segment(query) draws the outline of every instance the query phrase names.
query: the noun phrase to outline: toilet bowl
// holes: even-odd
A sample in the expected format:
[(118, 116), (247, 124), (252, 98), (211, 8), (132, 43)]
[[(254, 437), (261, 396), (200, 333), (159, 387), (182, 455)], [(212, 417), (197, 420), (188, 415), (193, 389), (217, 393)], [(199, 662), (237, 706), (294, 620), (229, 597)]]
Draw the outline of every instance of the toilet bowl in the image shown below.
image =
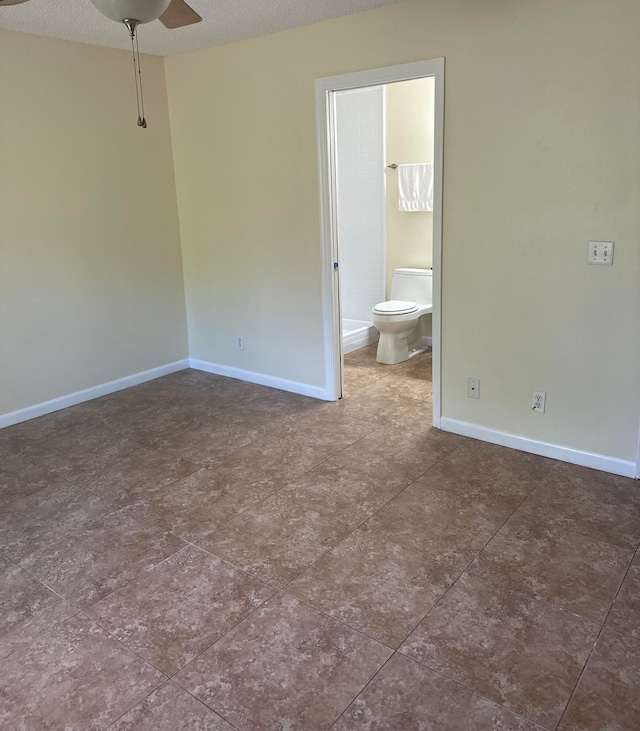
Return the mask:
[(425, 351), (427, 347), (422, 345), (420, 328), (418, 326), (421, 316), (432, 312), (432, 271), (428, 269), (419, 269), (406, 268), (394, 270), (392, 279), (390, 300), (375, 305), (372, 310), (373, 324), (380, 333), (376, 359), (381, 364), (397, 364)]

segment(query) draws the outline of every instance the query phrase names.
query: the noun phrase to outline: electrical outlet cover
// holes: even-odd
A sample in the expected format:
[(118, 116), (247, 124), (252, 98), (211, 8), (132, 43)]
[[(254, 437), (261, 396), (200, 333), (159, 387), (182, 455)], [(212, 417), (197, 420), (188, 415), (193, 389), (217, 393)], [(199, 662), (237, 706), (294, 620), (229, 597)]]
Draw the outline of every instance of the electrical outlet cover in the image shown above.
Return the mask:
[(544, 392), (533, 391), (532, 402), (532, 411), (540, 413), (545, 413), (546, 397), (546, 393)]
[(467, 394), (469, 398), (480, 399), (480, 383), (479, 379), (475, 378), (468, 378)]

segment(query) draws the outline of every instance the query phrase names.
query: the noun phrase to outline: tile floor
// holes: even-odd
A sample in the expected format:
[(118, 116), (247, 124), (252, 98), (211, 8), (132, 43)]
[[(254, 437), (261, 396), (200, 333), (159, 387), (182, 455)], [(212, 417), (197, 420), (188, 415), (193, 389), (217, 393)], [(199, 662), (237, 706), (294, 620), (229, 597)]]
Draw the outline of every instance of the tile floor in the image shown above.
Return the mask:
[(639, 731), (640, 715), (640, 486), (636, 482), (432, 430), (429, 354), (396, 366), (378, 366), (371, 346), (345, 357), (346, 398), (335, 405), (199, 372), (186, 371), (0, 431), (0, 728), (14, 731), (48, 729), (303, 731), (506, 730)]

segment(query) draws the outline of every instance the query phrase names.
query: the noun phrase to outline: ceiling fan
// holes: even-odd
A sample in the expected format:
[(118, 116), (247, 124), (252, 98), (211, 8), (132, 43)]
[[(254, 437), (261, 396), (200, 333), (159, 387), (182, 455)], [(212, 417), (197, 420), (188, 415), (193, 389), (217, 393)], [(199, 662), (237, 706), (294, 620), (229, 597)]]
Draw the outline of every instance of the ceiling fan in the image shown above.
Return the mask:
[[(136, 19), (140, 23), (146, 23), (158, 19), (169, 29), (173, 29), (200, 22), (203, 18), (197, 13), (183, 0), (91, 0), (98, 10), (111, 19), (121, 22), (126, 18)], [(0, 0), (0, 7), (21, 4), (28, 0)]]
[[(127, 27), (131, 39), (136, 87), (136, 94), (138, 106), (138, 127), (147, 128), (144, 112), (144, 102), (142, 92), (142, 83), (137, 35), (137, 27), (141, 24), (147, 23), (159, 19), (167, 29), (176, 29), (202, 21), (202, 17), (196, 12), (183, 0), (91, 0), (92, 4), (105, 16), (117, 22), (121, 22)], [(0, 0), (0, 7), (22, 4), (28, 0)]]

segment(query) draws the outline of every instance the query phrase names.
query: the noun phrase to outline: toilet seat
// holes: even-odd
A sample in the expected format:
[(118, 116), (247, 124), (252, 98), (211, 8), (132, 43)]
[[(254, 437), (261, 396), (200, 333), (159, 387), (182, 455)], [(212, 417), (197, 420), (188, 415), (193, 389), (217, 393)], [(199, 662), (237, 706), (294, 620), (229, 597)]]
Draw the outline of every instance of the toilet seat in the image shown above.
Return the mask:
[(388, 300), (375, 305), (372, 310), (373, 324), (380, 334), (376, 356), (376, 361), (383, 364), (394, 365), (405, 361), (426, 349), (421, 319), (425, 315), (432, 312), (433, 306), (432, 271), (426, 269), (394, 269)]
[(380, 303), (374, 306), (373, 311), (374, 314), (389, 315), (400, 315), (409, 314), (417, 311), (418, 307), (417, 303), (408, 301), (392, 300)]

